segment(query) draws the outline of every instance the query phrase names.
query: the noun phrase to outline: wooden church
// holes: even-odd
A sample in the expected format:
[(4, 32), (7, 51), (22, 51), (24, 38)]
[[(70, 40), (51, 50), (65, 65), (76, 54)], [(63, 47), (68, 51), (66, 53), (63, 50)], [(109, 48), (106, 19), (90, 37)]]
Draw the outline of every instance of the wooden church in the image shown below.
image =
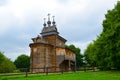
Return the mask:
[(66, 71), (73, 70), (75, 68), (76, 58), (75, 53), (72, 51), (66, 48), (65, 49), (65, 44), (67, 40), (60, 36), (56, 26), (56, 23), (54, 19), (54, 15), (53, 17), (53, 21), (51, 23), (50, 18), (50, 14), (48, 14), (48, 21), (46, 22), (44, 18), (44, 21), (43, 28), (40, 34), (42, 35), (40, 36), (41, 35), (36, 36), (38, 37), (32, 38), (33, 43), (31, 43), (29, 44), (30, 48), (30, 72), (33, 73), (46, 72), (46, 68), (48, 68), (48, 72), (53, 72), (62, 70)]

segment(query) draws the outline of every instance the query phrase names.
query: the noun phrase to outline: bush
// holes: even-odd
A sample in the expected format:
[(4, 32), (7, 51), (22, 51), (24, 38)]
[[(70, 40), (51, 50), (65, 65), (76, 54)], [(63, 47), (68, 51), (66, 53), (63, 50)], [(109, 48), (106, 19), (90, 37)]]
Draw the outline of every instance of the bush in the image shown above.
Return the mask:
[(4, 73), (13, 72), (13, 70), (17, 69), (16, 68), (12, 61), (6, 57), (4, 56), (2, 52), (0, 52), (0, 60), (1, 58), (0, 65), (0, 73)]
[[(24, 72), (25, 70), (21, 68), (30, 68), (30, 57), (24, 54), (23, 54), (19, 56), (18, 56), (16, 60), (15, 59), (14, 63), (16, 66), (16, 67), (20, 69), (20, 71)], [(29, 70), (28, 69), (28, 71), (29, 71)]]

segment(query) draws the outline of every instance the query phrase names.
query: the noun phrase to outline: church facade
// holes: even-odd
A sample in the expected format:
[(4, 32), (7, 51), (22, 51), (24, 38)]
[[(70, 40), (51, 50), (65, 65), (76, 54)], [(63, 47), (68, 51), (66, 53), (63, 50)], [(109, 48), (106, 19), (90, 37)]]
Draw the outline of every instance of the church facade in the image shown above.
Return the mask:
[(53, 16), (53, 20), (51, 23), (50, 19), (50, 15), (48, 15), (48, 20), (47, 22), (44, 20), (43, 28), (40, 34), (42, 35), (40, 36), (41, 35), (36, 36), (38, 37), (32, 38), (33, 43), (31, 43), (29, 44), (30, 50), (30, 72), (33, 73), (46, 72), (46, 68), (48, 68), (48, 72), (53, 72), (62, 70), (66, 71), (73, 70), (74, 67), (75, 69), (76, 58), (75, 53), (72, 51), (66, 48), (65, 49), (65, 44), (67, 40), (60, 36), (56, 26), (56, 23)]

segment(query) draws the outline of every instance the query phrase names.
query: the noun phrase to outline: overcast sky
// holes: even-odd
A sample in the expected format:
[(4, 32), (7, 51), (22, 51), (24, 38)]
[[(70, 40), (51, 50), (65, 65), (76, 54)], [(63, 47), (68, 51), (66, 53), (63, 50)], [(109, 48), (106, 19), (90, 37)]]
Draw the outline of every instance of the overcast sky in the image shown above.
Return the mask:
[(43, 27), (43, 19), (44, 17), (47, 18), (47, 14), (50, 13), (52, 18), (53, 14), (54, 15), (58, 30), (61, 36), (67, 39), (67, 44), (73, 44), (77, 47), (81, 48), (81, 52), (83, 53), (85, 48), (86, 48), (89, 43), (96, 39), (97, 36), (101, 33), (102, 29), (102, 21), (104, 20), (104, 16), (107, 12), (107, 10), (114, 8), (114, 7), (117, 2), (117, 0), (0, 0), (0, 51), (4, 52), (5, 55), (13, 60), (15, 60), (19, 54), (25, 54), (30, 55), (29, 43), (32, 43), (31, 38), (36, 37), (41, 31)]

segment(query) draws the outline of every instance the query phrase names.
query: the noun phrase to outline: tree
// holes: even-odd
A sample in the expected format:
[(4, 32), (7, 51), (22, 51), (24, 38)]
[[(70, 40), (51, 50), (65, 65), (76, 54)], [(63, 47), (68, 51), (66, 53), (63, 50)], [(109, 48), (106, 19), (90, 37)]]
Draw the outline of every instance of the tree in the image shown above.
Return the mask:
[(19, 56), (18, 56), (16, 60), (14, 61), (14, 65), (15, 64), (17, 68), (30, 68), (30, 57), (24, 54), (23, 54)]
[(68, 45), (70, 46), (66, 45), (66, 49), (67, 48), (73, 51), (74, 53), (75, 51), (76, 57), (76, 67), (78, 68), (83, 65), (83, 56), (84, 55), (80, 54), (80, 48), (78, 48), (73, 45)]
[(114, 9), (108, 11), (108, 12), (105, 17), (107, 18), (103, 21), (103, 30), (102, 35), (104, 35), (107, 43), (105, 46), (106, 46), (106, 53), (108, 53), (107, 58), (110, 62), (109, 61), (108, 66), (113, 67), (119, 69), (120, 69), (120, 33), (119, 35), (120, 31), (120, 1), (118, 1), (117, 4)]
[[(93, 43), (92, 45), (90, 44), (86, 50), (84, 54), (85, 54), (87, 61), (92, 65), (94, 62), (100, 69), (111, 69), (113, 68), (120, 69), (120, 33), (119, 35), (120, 31), (120, 1), (118, 1), (117, 4), (114, 9), (108, 11), (106, 15), (105, 16), (105, 20), (103, 22), (103, 30), (102, 32)], [(92, 61), (93, 63), (91, 63)]]
[(12, 61), (6, 57), (5, 58), (5, 54), (4, 56), (2, 52), (0, 52), (0, 73), (2, 73), (13, 72), (16, 68)]
[(95, 48), (93, 43), (90, 43), (87, 48), (87, 50), (85, 50), (84, 54), (86, 62), (87, 60), (87, 65), (94, 66), (96, 66), (96, 61)]

